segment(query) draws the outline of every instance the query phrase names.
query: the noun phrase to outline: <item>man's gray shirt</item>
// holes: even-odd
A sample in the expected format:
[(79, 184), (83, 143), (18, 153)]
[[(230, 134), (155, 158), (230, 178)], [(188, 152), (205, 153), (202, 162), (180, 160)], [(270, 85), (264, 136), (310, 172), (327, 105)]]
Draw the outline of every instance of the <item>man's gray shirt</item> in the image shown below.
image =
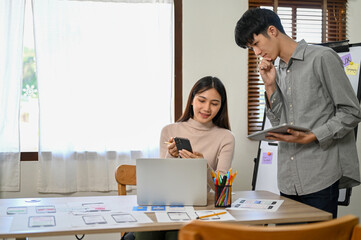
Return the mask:
[[(361, 115), (359, 103), (349, 80), (346, 75), (340, 57), (331, 49), (326, 47), (311, 45), (302, 40), (298, 45), (291, 58), (288, 65), (281, 60), (277, 70), (276, 89), (266, 106), (267, 116), (273, 126), (286, 123), (309, 128), (315, 135), (318, 141), (306, 144), (279, 142), (278, 155), (278, 183), (280, 192), (291, 195), (304, 195), (319, 191), (329, 186), (340, 179), (339, 188), (350, 187), (360, 184), (360, 172), (354, 133), (354, 129), (361, 120)], [(268, 105), (272, 105), (272, 111)]]

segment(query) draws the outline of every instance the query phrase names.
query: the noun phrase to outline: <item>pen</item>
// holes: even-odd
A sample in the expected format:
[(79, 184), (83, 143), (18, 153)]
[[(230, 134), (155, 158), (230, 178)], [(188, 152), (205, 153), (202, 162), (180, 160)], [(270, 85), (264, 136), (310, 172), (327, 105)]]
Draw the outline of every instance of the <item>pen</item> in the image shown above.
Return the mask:
[(227, 177), (228, 176), (224, 175), (221, 182), (221, 187), (224, 187), (226, 185)]
[(218, 212), (220, 213), (216, 213), (202, 216), (197, 217), (196, 219), (201, 219), (205, 218), (219, 215), (228, 213), (226, 212)]

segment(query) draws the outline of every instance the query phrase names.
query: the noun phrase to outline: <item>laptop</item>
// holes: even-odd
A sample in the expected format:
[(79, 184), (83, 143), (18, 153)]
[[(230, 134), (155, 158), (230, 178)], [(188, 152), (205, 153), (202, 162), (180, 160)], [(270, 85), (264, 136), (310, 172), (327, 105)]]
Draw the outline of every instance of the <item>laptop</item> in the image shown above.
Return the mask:
[(195, 159), (173, 158), (169, 159), (153, 158), (142, 158), (136, 160), (137, 195), (137, 201), (138, 205), (174, 205), (207, 206), (207, 161), (204, 159)]

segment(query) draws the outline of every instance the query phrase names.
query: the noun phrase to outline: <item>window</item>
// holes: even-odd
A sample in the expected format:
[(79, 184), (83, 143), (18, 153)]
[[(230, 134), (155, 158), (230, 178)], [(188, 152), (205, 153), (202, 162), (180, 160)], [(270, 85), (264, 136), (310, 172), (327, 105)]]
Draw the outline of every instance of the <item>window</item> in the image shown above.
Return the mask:
[[(309, 0), (305, 1), (267, 0), (249, 0), (249, 8), (261, 7), (271, 9), (278, 13), (287, 35), (297, 41), (304, 39), (311, 44), (339, 41), (346, 39), (346, 14), (347, 0), (318, 0), (313, 1)], [(253, 52), (249, 50), (248, 71), (248, 135), (262, 129), (265, 103), (264, 88), (263, 82), (258, 72), (257, 67), (260, 60)]]
[[(38, 150), (39, 135), (38, 124), (38, 94), (36, 76), (36, 63), (33, 39), (33, 20), (30, 0), (26, 0), (25, 33), (24, 41), (23, 70), (24, 75), (21, 102), (21, 112), (20, 116), (21, 124), (21, 160), (37, 160), (38, 156), (37, 152)], [(175, 32), (174, 53), (174, 119), (178, 119), (181, 115), (182, 111), (182, 0), (174, 0), (174, 15), (175, 23), (174, 30)]]
[(24, 36), (23, 57), (23, 77), (21, 97), (20, 106), (20, 148), (21, 152), (38, 152), (38, 138), (39, 134), (38, 121), (38, 94), (36, 72), (36, 65), (34, 45), (34, 40), (32, 18), (33, 20), (31, 5), (31, 1), (27, 0), (25, 6)]

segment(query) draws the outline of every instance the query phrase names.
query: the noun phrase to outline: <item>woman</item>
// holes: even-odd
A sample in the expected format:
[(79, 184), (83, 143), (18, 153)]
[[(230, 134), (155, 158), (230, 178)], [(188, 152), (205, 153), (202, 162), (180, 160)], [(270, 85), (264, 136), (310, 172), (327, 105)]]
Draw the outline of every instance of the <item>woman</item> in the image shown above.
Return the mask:
[[(235, 141), (234, 137), (230, 130), (228, 114), (226, 90), (219, 78), (207, 76), (197, 81), (190, 92), (185, 110), (183, 114), (177, 122), (166, 126), (162, 129), (160, 143), (160, 158), (167, 158), (177, 157), (188, 158), (206, 158), (208, 165), (208, 186), (214, 190), (214, 185), (210, 173), (212, 171), (219, 171), (222, 175), (226, 174), (230, 167), (233, 159)], [(192, 144), (193, 153), (186, 150), (178, 150), (174, 141), (174, 137), (179, 137), (188, 138)], [(168, 145), (164, 144), (166, 142), (170, 143)]]
[[(235, 140), (230, 130), (227, 106), (227, 100), (226, 91), (223, 84), (218, 78), (208, 76), (197, 81), (193, 87), (189, 95), (187, 105), (183, 114), (177, 122), (166, 126), (162, 129), (160, 143), (160, 158), (174, 158), (178, 157), (187, 158), (206, 158), (208, 165), (208, 186), (213, 189), (215, 188), (210, 174), (211, 170), (219, 171), (222, 175), (226, 174), (230, 167), (233, 159)], [(138, 232), (134, 233), (136, 240), (150, 239), (161, 239), (170, 240), (177, 239), (178, 231), (153, 231), (151, 232)], [(193, 153), (186, 150), (182, 150), (178, 151), (174, 141), (174, 137), (179, 137), (188, 138), (192, 144)]]

